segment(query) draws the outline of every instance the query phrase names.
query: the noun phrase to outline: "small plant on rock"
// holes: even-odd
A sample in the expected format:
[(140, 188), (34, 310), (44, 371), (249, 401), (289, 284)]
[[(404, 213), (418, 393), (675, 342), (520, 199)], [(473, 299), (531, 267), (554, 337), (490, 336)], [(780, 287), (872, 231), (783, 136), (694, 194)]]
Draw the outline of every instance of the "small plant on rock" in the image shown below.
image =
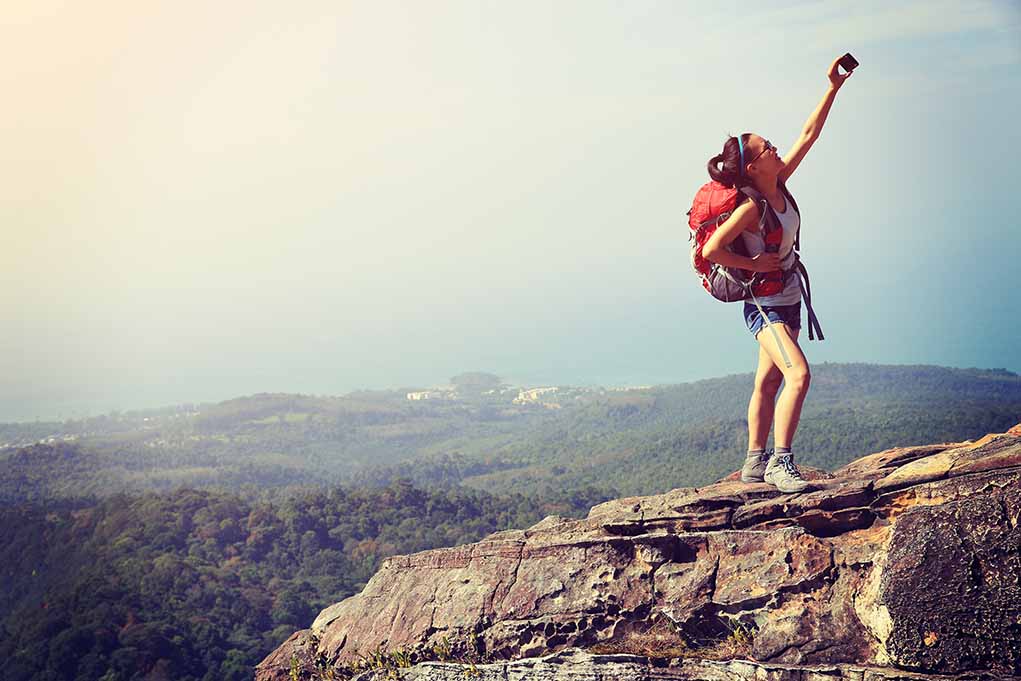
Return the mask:
[(445, 662), (451, 658), (451, 646), (450, 639), (445, 635), (441, 640), (433, 644), (431, 650), (437, 661)]
[(720, 622), (728, 632), (728, 634), (700, 651), (700, 655), (708, 659), (725, 660), (750, 657), (755, 635), (757, 631), (754, 624), (746, 624), (738, 620), (732, 622), (721, 618)]
[(622, 653), (654, 658), (676, 658), (690, 655), (690, 651), (684, 640), (669, 620), (665, 618), (659, 618), (651, 622), (647, 622), (619, 639), (598, 643), (588, 649), (592, 652), (602, 654)]
[(353, 651), (355, 659), (347, 663), (331, 662), (318, 650), (318, 639), (312, 636), (308, 643), (310, 649), (309, 662), (303, 667), (297, 657), (292, 656), (290, 680), (295, 681), (346, 681), (363, 672), (373, 670), (389, 679), (400, 679), (400, 668), (407, 668), (424, 661), (452, 662), (463, 666), (464, 677), (477, 677), (481, 675), (476, 665), (494, 661), (485, 651), (483, 642), (475, 631), (469, 631), (462, 636), (454, 633), (453, 637), (445, 636), (430, 647), (403, 647), (392, 651), (380, 646), (368, 652)]

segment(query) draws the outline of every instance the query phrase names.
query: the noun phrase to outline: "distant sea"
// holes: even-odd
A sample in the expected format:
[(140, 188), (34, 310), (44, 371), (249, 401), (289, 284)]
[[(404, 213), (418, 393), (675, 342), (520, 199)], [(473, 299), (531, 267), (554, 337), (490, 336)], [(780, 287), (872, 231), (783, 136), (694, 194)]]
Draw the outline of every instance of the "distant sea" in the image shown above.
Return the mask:
[[(296, 393), (329, 396), (338, 396), (358, 390), (421, 389), (448, 384), (450, 376), (446, 375), (432, 381), (391, 383), (382, 380), (377, 384), (346, 385), (338, 383), (335, 387), (311, 388), (307, 385), (280, 386), (281, 380), (262, 386), (249, 383), (242, 385), (213, 385), (176, 386), (174, 390), (160, 389), (118, 389), (114, 387), (92, 394), (60, 399), (49, 399), (44, 396), (18, 397), (0, 396), (0, 423), (77, 420), (111, 413), (153, 409), (185, 404), (215, 403), (246, 395), (262, 392)], [(644, 376), (616, 376), (610, 373), (592, 376), (566, 369), (545, 371), (510, 372), (490, 371), (512, 386), (531, 387), (554, 385), (617, 387), (679, 383), (698, 378), (666, 380), (662, 377)]]

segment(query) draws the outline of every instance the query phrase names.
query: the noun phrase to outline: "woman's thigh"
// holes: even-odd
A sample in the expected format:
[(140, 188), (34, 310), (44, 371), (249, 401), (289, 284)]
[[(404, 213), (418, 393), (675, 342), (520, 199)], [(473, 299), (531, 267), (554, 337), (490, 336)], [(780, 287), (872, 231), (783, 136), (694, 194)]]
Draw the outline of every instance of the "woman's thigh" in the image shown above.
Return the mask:
[(779, 367), (775, 364), (770, 356), (760, 344), (758, 352), (758, 365), (756, 373), (755, 382), (756, 388), (760, 387), (768, 389), (778, 389), (783, 378), (783, 375)]
[(767, 326), (757, 334), (756, 339), (760, 346), (760, 355), (759, 372), (763, 372), (766, 362), (773, 364), (773, 368), (765, 371), (777, 371), (785, 376), (790, 372), (803, 373), (808, 371), (807, 361), (797, 342), (800, 329), (792, 329), (785, 324), (773, 322), (773, 326), (790, 359), (792, 366), (788, 369), (785, 365), (782, 355), (777, 345), (776, 339)]

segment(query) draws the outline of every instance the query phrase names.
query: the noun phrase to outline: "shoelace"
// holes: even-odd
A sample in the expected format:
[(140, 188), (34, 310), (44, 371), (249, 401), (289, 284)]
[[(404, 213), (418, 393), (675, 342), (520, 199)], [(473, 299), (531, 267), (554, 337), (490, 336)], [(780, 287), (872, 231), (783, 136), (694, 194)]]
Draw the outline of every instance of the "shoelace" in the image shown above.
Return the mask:
[(778, 456), (777, 461), (780, 465), (782, 465), (786, 472), (792, 477), (800, 479), (804, 479), (803, 478), (800, 472), (793, 463), (792, 455), (788, 454)]

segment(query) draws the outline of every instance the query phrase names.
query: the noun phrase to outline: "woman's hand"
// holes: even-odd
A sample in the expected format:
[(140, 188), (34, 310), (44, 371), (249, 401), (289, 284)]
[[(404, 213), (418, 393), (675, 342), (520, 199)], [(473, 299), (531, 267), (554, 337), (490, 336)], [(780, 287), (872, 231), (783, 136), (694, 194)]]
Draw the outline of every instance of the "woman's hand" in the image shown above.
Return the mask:
[(831, 84), (835, 90), (839, 90), (845, 80), (849, 78), (853, 74), (853, 70), (845, 74), (840, 74), (838, 71), (838, 66), (842, 56), (836, 59), (831, 65), (828, 72), (828, 77)]
[(750, 271), (763, 273), (776, 271), (781, 269), (781, 259), (778, 253), (771, 253), (763, 252), (751, 258), (752, 264)]

